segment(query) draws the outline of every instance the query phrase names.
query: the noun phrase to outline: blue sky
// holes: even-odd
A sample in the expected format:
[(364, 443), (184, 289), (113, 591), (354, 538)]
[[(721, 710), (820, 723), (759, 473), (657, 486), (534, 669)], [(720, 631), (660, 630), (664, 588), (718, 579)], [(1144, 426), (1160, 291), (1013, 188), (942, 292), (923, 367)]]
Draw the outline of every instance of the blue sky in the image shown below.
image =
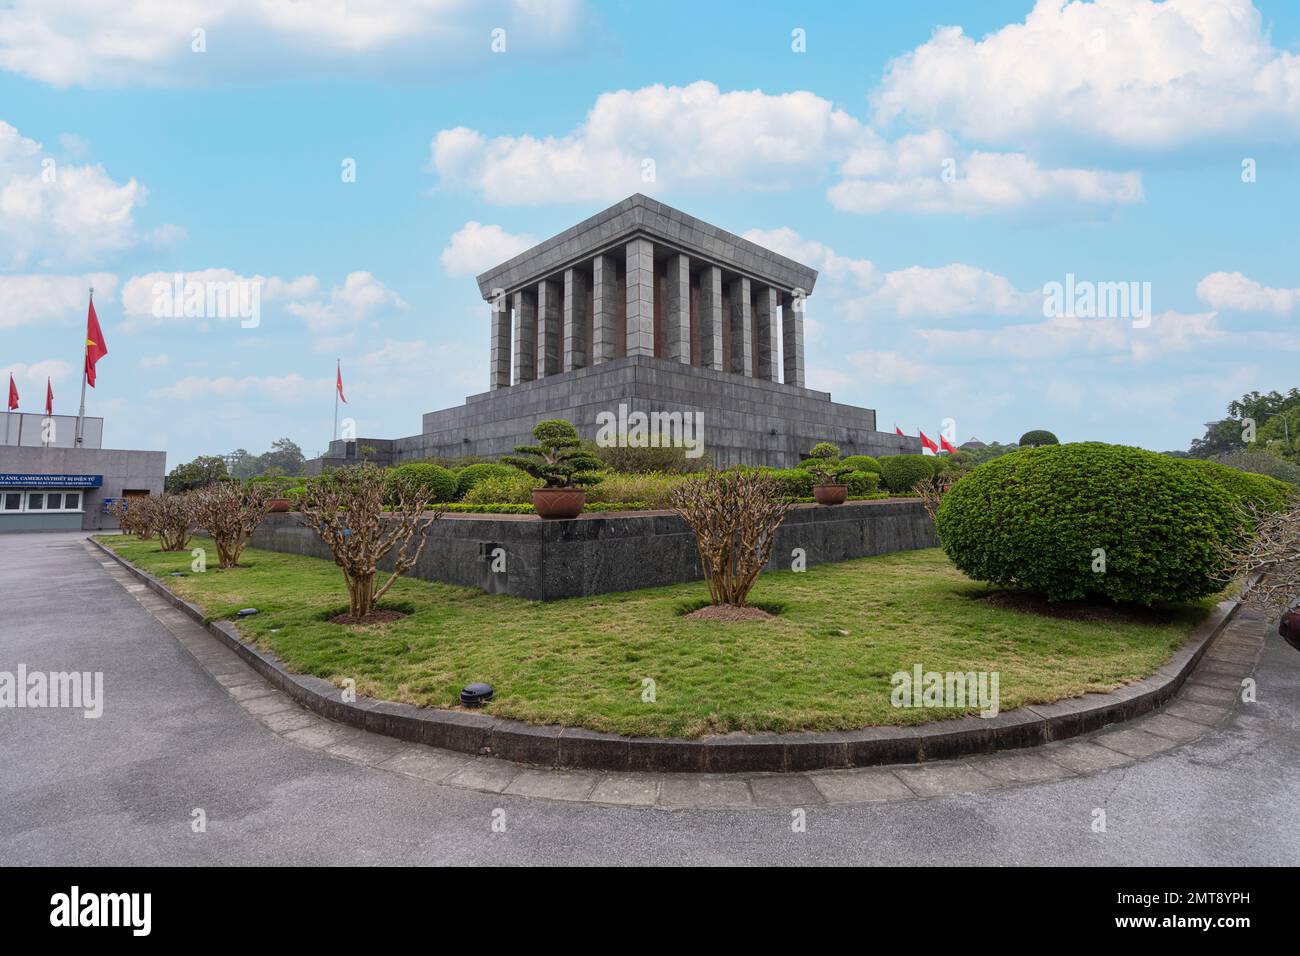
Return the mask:
[[(350, 412), (361, 435), (393, 438), (418, 432), (421, 414), (487, 388), (487, 316), (473, 274), (637, 190), (791, 255), (822, 271), (809, 307), (808, 385), (879, 411), (880, 427), (934, 430), (951, 417), (959, 439), (1012, 440), (1028, 428), (1049, 427), (1064, 440), (1101, 440), (1182, 449), (1242, 391), (1296, 386), (1300, 306), (1300, 9), (1293, 3), (1204, 0), (843, 5), (528, 2), (294, 3), (90, 3), (83, 0), (18, 0), (0, 9), (0, 365), (15, 372), (25, 409), (38, 410), (51, 374), (59, 412), (75, 412), (86, 285), (93, 281), (109, 347), (87, 412), (106, 416), (106, 444), (167, 449), (169, 467), (199, 454), (264, 448), (285, 434), (314, 454), (329, 440), (335, 356), (342, 358)], [(153, 316), (152, 283), (178, 271), (195, 278), (262, 277), (261, 322)], [(1082, 282), (1150, 282), (1152, 315), (1044, 316), (1042, 288), (1070, 274)], [(356, 182), (343, 182), (344, 160), (356, 160)], [(505, 51), (492, 52), (495, 28), (504, 28)], [(654, 160), (655, 181), (642, 181), (643, 160)]]

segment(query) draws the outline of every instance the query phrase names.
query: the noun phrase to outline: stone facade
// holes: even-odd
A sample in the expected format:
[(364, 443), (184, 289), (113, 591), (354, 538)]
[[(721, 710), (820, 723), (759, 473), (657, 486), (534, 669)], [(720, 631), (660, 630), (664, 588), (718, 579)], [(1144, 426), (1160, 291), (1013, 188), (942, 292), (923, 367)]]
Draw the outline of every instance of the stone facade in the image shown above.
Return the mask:
[(543, 418), (568, 418), (586, 438), (595, 438), (600, 413), (692, 414), (702, 416), (706, 451), (713, 463), (792, 466), (818, 441), (834, 441), (845, 453), (886, 454), (920, 451), (919, 439), (878, 432), (873, 410), (831, 402), (830, 394), (805, 388), (804, 322), (806, 303), (817, 279), (817, 271), (638, 193), (477, 277), (478, 286), (490, 310), (488, 391), (468, 398), (463, 406), (426, 413), (421, 434), (386, 442), (366, 438), (332, 443), (326, 456), (309, 464), (310, 471), (355, 460), (360, 446), (375, 447), (374, 461), (383, 465), (427, 457), (497, 456), (532, 441), (531, 428)]

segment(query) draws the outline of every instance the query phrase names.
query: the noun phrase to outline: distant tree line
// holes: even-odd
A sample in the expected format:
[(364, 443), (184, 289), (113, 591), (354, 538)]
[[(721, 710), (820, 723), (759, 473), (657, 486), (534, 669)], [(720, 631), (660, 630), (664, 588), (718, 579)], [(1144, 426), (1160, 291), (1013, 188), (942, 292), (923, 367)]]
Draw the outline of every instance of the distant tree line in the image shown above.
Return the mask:
[(189, 462), (176, 466), (168, 475), (165, 482), (165, 491), (179, 493), (206, 486), (231, 477), (243, 481), (253, 478), (302, 475), (306, 459), (300, 447), (287, 437), (273, 442), (270, 450), (260, 455), (255, 455), (242, 448), (225, 455), (200, 456)]

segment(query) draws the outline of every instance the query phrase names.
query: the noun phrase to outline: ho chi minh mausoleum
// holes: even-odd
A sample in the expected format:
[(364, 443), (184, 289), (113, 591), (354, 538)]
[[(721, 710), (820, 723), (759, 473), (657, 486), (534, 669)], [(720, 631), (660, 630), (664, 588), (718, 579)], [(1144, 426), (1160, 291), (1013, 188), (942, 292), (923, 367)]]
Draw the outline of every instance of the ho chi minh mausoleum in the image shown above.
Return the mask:
[(531, 428), (543, 418), (567, 418), (587, 438), (595, 439), (600, 413), (618, 415), (620, 406), (647, 414), (702, 413), (704, 454), (717, 465), (745, 464), (790, 467), (818, 441), (835, 441), (846, 455), (920, 452), (919, 439), (877, 431), (875, 411), (834, 402), (828, 393), (805, 388), (804, 305), (816, 282), (817, 271), (638, 193), (476, 277), (490, 320), (490, 390), (467, 398), (463, 406), (425, 413), (421, 434), (399, 439), (360, 438), (332, 442), (326, 455), (309, 463), (312, 471), (354, 462), (359, 446), (371, 446), (380, 465), (430, 457), (495, 456), (532, 441)]

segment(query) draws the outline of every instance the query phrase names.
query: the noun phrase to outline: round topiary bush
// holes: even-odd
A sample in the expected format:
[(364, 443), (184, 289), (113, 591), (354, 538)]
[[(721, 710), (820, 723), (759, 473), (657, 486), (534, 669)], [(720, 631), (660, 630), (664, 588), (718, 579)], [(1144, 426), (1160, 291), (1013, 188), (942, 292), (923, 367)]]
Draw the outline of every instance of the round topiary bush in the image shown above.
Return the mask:
[(387, 476), (388, 495), (391, 503), (399, 483), (413, 482), (429, 492), (431, 503), (441, 503), (457, 500), (457, 478), (451, 471), (444, 467), (428, 463), (415, 462), (399, 466), (390, 470)]
[(1244, 505), (1270, 512), (1279, 512), (1286, 508), (1289, 496), (1296, 493), (1296, 489), (1287, 483), (1269, 476), (1249, 473), (1210, 460), (1198, 459), (1171, 459), (1204, 475), (1230, 493)]
[(916, 483), (924, 478), (932, 477), (935, 473), (928, 457), (920, 454), (904, 454), (891, 456), (883, 456), (878, 459), (881, 479), (890, 492), (903, 493), (912, 491)]
[(944, 550), (958, 568), (976, 580), (1038, 592), (1053, 600), (1097, 597), (1148, 604), (1160, 600), (1187, 601), (1210, 595), (1223, 587), (1221, 546), (1234, 542), (1240, 532), (1231, 495), (1197, 471), (1163, 455), (1129, 447), (1089, 442), (1019, 450), (975, 468), (943, 497), (935, 523)]
[(1060, 444), (1058, 438), (1051, 432), (1046, 430), (1039, 429), (1026, 432), (1019, 440), (1018, 444), (1021, 448), (1034, 447), (1039, 447)]
[(809, 470), (802, 468), (792, 468), (786, 469), (764, 468), (762, 471), (776, 480), (782, 495), (793, 497), (811, 497), (813, 493), (813, 487), (818, 478)]
[(880, 467), (877, 459), (869, 455), (852, 455), (843, 458), (841, 463), (846, 466), (851, 467), (854, 471), (880, 474)]
[(880, 475), (874, 472), (853, 471), (849, 473), (842, 479), (848, 487), (848, 496), (853, 497), (859, 497), (874, 494), (879, 490)]
[(456, 474), (457, 487), (456, 496), (458, 500), (463, 498), (478, 482), (488, 477), (507, 478), (519, 474), (518, 470), (510, 466), (496, 463), (475, 463), (467, 466), (459, 470)]

